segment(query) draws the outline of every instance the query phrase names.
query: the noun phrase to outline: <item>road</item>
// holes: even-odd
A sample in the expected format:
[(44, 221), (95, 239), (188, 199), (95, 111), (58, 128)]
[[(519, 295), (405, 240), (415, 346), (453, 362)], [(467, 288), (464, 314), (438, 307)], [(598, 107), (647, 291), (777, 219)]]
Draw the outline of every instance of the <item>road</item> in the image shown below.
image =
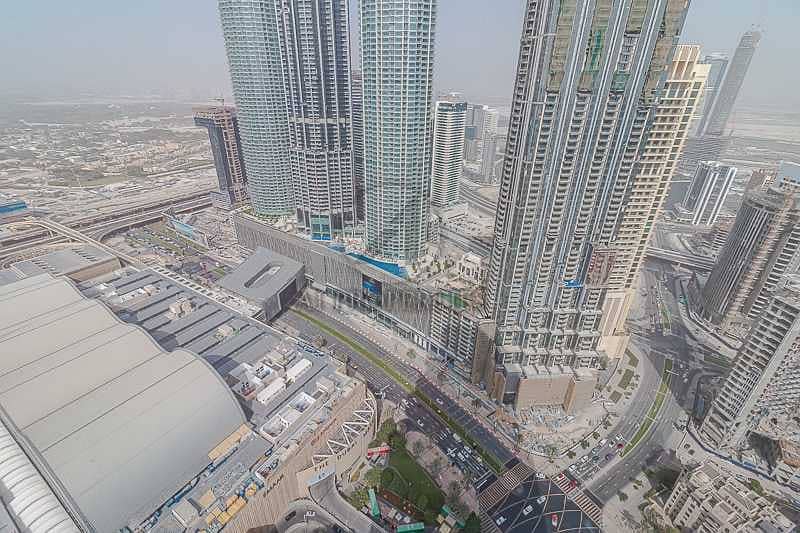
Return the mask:
[(448, 229), (445, 227), (440, 227), (440, 239), (446, 242), (450, 242), (455, 246), (465, 251), (471, 251), (483, 257), (489, 257), (491, 254), (491, 242), (476, 237), (466, 236)]
[(569, 531), (596, 532), (601, 531), (564, 493), (553, 481), (542, 476), (532, 476), (517, 487), (490, 510), (490, 514), (496, 525), (503, 533), (542, 533), (554, 531)]
[[(460, 423), (477, 443), (504, 463), (513, 457), (511, 451), (495, 436), (473, 417), (462, 409), (458, 404), (409, 364), (388, 352), (344, 323), (336, 320), (318, 311), (296, 304), (299, 309), (328, 326), (344, 333), (349, 337), (388, 362), (410, 382), (414, 384), (434, 401), (441, 400), (440, 405), (443, 411)], [(278, 329), (287, 326), (298, 333), (299, 337), (310, 341), (320, 336), (326, 337), (328, 349), (339, 355), (346, 354), (373, 391), (398, 405), (403, 401), (414, 397), (397, 385), (392, 378), (366, 358), (296, 314), (290, 311), (280, 316), (274, 324)], [(445, 423), (438, 418), (428, 406), (417, 403), (417, 408), (414, 412), (423, 422), (421, 430), (428, 435), (447, 429)], [(447, 454), (447, 446), (443, 444), (440, 448)]]
[[(497, 477), (487, 469), (476, 453), (458, 441), (449, 428), (428, 406), (415, 398), (398, 385), (379, 367), (341, 342), (338, 338), (328, 334), (296, 313), (289, 311), (280, 316), (273, 325), (308, 341), (324, 336), (327, 342), (327, 349), (332, 350), (338, 358), (347, 357), (356, 370), (363, 376), (371, 390), (405, 409), (414, 428), (432, 437), (433, 441), (463, 474), (468, 477), (479, 492), (489, 489), (497, 490)], [(519, 462), (509, 448), (469, 413), (409, 364), (388, 352), (344, 323), (334, 318), (299, 304), (294, 304), (304, 313), (346, 335), (380, 357), (422, 391), (446, 413), (460, 424), (483, 449), (490, 452), (509, 468)], [(595, 523), (569, 498), (554, 485), (550, 492), (555, 496), (560, 492), (563, 503), (559, 516), (564, 518), (564, 527), (560, 531), (598, 531)], [(514, 493), (516, 500), (507, 500), (510, 506), (521, 502), (523, 508), (533, 504), (540, 494), (521, 488), (535, 477), (531, 474), (504, 487), (501, 479), (502, 497), (508, 499)], [(493, 505), (494, 511), (481, 508), (489, 517), (506, 500), (500, 499), (498, 505)], [(542, 515), (531, 511), (530, 518)], [(576, 529), (566, 528), (567, 523)], [(541, 520), (541, 524), (547, 524), (547, 520)], [(461, 451), (463, 459), (458, 456)], [(547, 478), (541, 478), (548, 483)]]
[[(658, 328), (633, 337), (631, 342), (638, 344), (647, 355), (640, 363), (640, 382), (629, 408), (610, 432), (614, 436), (621, 435), (626, 443), (630, 440), (644, 421), (655, 399), (666, 359), (673, 360), (673, 371), (667, 396), (648, 433), (640, 440), (638, 445), (588, 483), (590, 493), (600, 501), (607, 502), (629, 483), (630, 478), (637, 475), (654, 462), (661, 451), (669, 448), (668, 442), (679, 435), (674, 424), (684, 413), (692, 410), (694, 382), (703, 375), (718, 374), (720, 369), (706, 367), (695, 360), (692, 347), (687, 341), (687, 330), (680, 317), (677, 300), (681, 294), (678, 282), (671, 267), (655, 261), (649, 261), (642, 273), (641, 286), (647, 290), (645, 315), (650, 318), (652, 314), (666, 312), (670, 317), (671, 331)], [(660, 299), (648, 298), (654, 291), (660, 295)]]
[(494, 217), (496, 212), (496, 203), (495, 203), (473, 190), (473, 187), (463, 180), (461, 181), (460, 194), (461, 198), (482, 214)]

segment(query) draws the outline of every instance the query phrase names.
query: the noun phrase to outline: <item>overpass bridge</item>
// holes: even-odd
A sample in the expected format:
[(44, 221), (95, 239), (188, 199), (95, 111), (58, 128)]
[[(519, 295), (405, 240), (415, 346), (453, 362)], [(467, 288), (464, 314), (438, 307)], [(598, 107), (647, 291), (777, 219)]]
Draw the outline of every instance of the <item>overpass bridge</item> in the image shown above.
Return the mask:
[(680, 266), (687, 267), (697, 271), (710, 272), (716, 263), (716, 259), (694, 255), (690, 253), (682, 252), (655, 247), (649, 247), (646, 252), (646, 257), (665, 261)]
[[(95, 241), (101, 241), (113, 233), (154, 222), (160, 219), (166, 208), (178, 213), (197, 211), (212, 205), (207, 194), (203, 193), (201, 198), (194, 194), (187, 198), (175, 200), (167, 203), (161, 202), (146, 206), (138, 206), (112, 214), (106, 214), (69, 221), (61, 224), (45, 218), (33, 219), (25, 223), (42, 228), (15, 235), (0, 242), (0, 259), (12, 257), (36, 247), (54, 244), (62, 241), (68, 234), (62, 228), (72, 230)], [(54, 231), (56, 227), (60, 231)]]

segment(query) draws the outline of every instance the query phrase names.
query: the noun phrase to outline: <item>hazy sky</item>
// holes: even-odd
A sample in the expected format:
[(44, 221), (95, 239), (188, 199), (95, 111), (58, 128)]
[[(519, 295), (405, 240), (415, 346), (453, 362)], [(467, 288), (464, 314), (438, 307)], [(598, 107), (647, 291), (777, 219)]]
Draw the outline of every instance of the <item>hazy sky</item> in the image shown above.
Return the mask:
[[(204, 99), (230, 91), (223, 45), (215, 0), (81, 0), (75, 3), (62, 0), (39, 0), (26, 2), (7, 2), (0, 18), (0, 93), (58, 96), (88, 93), (111, 95), (178, 94)], [(800, 2), (796, 0), (693, 0), (685, 27), (683, 42), (699, 42), (706, 51), (727, 51), (732, 53), (742, 32), (759, 23), (766, 31), (743, 89), (741, 103), (752, 105), (768, 105), (783, 102), (788, 106), (800, 106), (800, 39), (796, 38), (800, 22)], [(436, 42), (437, 89), (460, 91), (471, 97), (510, 98), (524, 0), (439, 0)]]

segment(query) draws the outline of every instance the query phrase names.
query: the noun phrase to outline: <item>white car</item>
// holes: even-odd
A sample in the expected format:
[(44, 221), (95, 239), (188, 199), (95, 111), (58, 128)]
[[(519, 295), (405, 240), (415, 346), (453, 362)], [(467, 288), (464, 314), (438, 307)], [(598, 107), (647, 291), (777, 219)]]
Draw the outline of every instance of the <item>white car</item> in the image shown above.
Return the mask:
[(503, 516), (499, 516), (495, 521), (498, 526), (502, 525), (506, 520), (507, 519)]
[(526, 516), (532, 512), (533, 508), (531, 505), (527, 505), (522, 511), (524, 516)]
[(576, 470), (577, 466), (576, 464), (573, 464), (568, 467), (568, 470), (574, 472)]
[(437, 404), (442, 405), (443, 405), (444, 402), (443, 402), (442, 398), (437, 398), (436, 400)]
[(537, 504), (541, 505), (544, 504), (547, 498), (545, 495), (543, 495), (536, 499)]
[(607, 439), (603, 439), (599, 441), (599, 446), (601, 446), (601, 447), (606, 445), (608, 441)]
[(545, 475), (544, 474), (540, 472), (536, 472), (535, 477), (537, 479), (545, 479)]

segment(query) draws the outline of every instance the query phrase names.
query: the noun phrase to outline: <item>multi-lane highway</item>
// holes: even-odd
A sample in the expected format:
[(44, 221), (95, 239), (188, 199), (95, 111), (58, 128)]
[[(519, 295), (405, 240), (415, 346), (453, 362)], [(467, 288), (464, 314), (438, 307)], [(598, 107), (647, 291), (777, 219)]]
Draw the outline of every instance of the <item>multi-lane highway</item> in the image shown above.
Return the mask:
[[(190, 212), (209, 207), (210, 201), (207, 192), (203, 192), (143, 206), (132, 207), (127, 209), (122, 209), (112, 214), (106, 214), (67, 221), (60, 225), (80, 232), (86, 236), (100, 240), (113, 232), (158, 220), (166, 209), (171, 209), (176, 213)], [(0, 257), (10, 257), (27, 251), (35, 247), (62, 241), (64, 236), (54, 235), (46, 228), (47, 219), (33, 219), (30, 223), (38, 225), (41, 229), (33, 230), (10, 236), (3, 240), (0, 247)]]
[(536, 477), (535, 473), (520, 462), (506, 445), (480, 422), (409, 364), (388, 352), (342, 322), (319, 311), (296, 304), (301, 312), (346, 335), (386, 361), (407, 380), (414, 384), (444, 412), (459, 423), (480, 446), (503, 462), (507, 470), (502, 476), (491, 473), (473, 450), (465, 450), (448, 426), (428, 407), (398, 385), (380, 368), (354, 350), (343, 344), (338, 339), (292, 311), (285, 313), (275, 321), (274, 326), (308, 341), (322, 337), (327, 340), (327, 348), (341, 358), (345, 355), (375, 393), (396, 403), (405, 409), (413, 426), (431, 437), (436, 444), (472, 482), (480, 494), (482, 516), (487, 526), (504, 531), (521, 532), (526, 525), (510, 529), (496, 526), (493, 518), (506, 500), (510, 506), (522, 502), (522, 508), (532, 507), (526, 516), (536, 520), (545, 527), (552, 512), (543, 518), (544, 511), (562, 505), (557, 514), (563, 525), (552, 529), (537, 529), (537, 531), (567, 531), (586, 532), (599, 530), (596, 523), (600, 511), (594, 506), (595, 520), (553, 484), (547, 493), (553, 495), (552, 507), (542, 506), (535, 503), (541, 495), (522, 486), (535, 479), (549, 481), (543, 476)]

